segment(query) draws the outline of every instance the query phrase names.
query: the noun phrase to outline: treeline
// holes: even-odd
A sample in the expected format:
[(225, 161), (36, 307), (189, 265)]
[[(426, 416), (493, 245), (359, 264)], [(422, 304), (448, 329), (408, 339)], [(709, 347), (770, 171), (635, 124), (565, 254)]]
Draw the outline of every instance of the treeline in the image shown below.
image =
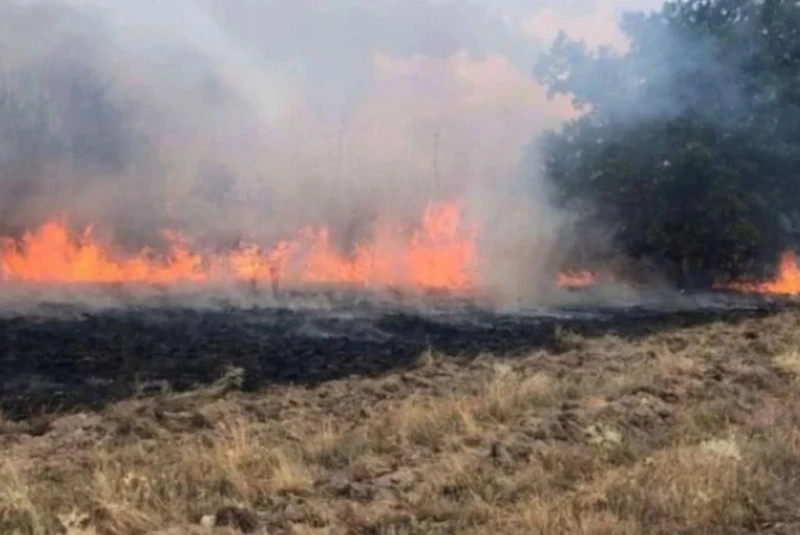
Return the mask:
[(536, 67), (536, 77), (554, 94), (568, 94), (585, 113), (556, 131), (548, 132), (541, 141), (545, 168), (554, 181), (558, 202), (577, 215), (572, 261), (585, 265), (607, 262), (615, 254), (664, 272), (681, 287), (702, 287), (727, 280), (770, 277), (781, 253), (797, 244), (800, 233), (800, 2), (785, 0), (680, 0), (667, 2), (659, 12), (626, 14), (622, 26), (631, 43), (626, 53), (615, 53), (608, 49), (592, 50), (562, 34)]

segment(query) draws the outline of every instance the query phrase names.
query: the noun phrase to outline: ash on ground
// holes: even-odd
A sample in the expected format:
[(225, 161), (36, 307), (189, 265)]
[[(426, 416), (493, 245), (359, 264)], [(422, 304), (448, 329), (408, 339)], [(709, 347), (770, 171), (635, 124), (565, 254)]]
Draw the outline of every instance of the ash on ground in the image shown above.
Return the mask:
[(0, 408), (7, 416), (22, 417), (42, 411), (99, 408), (113, 401), (161, 388), (181, 390), (213, 382), (233, 367), (243, 370), (242, 389), (254, 390), (278, 383), (313, 384), (353, 375), (374, 375), (415, 366), (421, 353), (432, 350), (461, 360), (487, 353), (528, 354), (541, 348), (558, 349), (564, 329), (584, 337), (612, 333), (629, 337), (706, 322), (764, 315), (794, 304), (792, 300), (729, 293), (636, 295), (635, 299), (611, 301), (600, 288), (566, 293), (559, 306), (533, 306), (506, 302), (501, 305), (467, 296), (447, 294), (420, 296), (341, 291), (287, 293), (281, 296), (217, 296), (207, 293), (123, 293), (119, 288), (98, 290), (77, 300), (74, 293), (5, 293), (0, 322)]

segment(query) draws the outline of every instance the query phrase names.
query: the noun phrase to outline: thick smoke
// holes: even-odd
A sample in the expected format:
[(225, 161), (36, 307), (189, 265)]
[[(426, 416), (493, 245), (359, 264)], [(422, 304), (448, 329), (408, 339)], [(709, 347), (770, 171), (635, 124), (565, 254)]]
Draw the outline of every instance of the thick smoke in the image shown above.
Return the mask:
[[(537, 78), (558, 95), (569, 95), (578, 109), (589, 113), (557, 135), (545, 137), (548, 169), (558, 181), (564, 200), (583, 212), (584, 231), (577, 235), (582, 263), (588, 258), (606, 267), (612, 254), (630, 262), (622, 276), (639, 277), (638, 271), (657, 271), (679, 287), (696, 289), (744, 279), (759, 280), (773, 277), (781, 254), (798, 243), (796, 174), (800, 157), (796, 145), (800, 108), (791, 88), (796, 87), (797, 2), (733, 2), (702, 0), (669, 2), (657, 17), (636, 13), (625, 18), (622, 29), (632, 40), (628, 47), (588, 52), (585, 45), (560, 36), (537, 70)], [(551, 14), (534, 22), (532, 28), (558, 19)]]
[[(553, 241), (563, 216), (550, 206), (548, 185), (540, 172), (519, 169), (524, 147), (538, 132), (575, 114), (567, 99), (550, 101), (528, 72), (549, 36), (548, 19), (568, 28), (586, 5), (505, 0), (490, 3), (467, 0), (312, 0), (276, 1), (178, 0), (169, 2), (84, 0), (10, 1), (0, 6), (0, 235), (15, 236), (61, 214), (76, 230), (92, 224), (96, 234), (123, 249), (158, 245), (163, 228), (177, 228), (205, 247), (228, 247), (244, 239), (268, 245), (308, 225), (328, 225), (342, 249), (359, 240), (379, 215), (418, 221), (427, 202), (435, 197), (467, 199), (471, 216), (480, 220), (487, 282), (518, 292), (537, 286), (537, 276), (551, 269), (559, 245)], [(612, 3), (602, 2), (592, 11), (616, 40)]]

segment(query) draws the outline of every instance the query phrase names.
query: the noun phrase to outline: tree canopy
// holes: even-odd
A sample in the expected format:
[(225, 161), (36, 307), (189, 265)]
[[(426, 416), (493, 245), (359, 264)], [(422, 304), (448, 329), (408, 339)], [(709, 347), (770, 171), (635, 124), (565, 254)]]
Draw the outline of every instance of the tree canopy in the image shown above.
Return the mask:
[(578, 213), (579, 236), (597, 235), (588, 231), (603, 227), (611, 233), (610, 243), (579, 242), (584, 261), (602, 258), (601, 252), (616, 251), (634, 259), (663, 267), (679, 285), (706, 285), (724, 280), (768, 277), (781, 252), (797, 243), (800, 228), (800, 3), (782, 0), (674, 0), (652, 13), (628, 13), (621, 25), (631, 44), (624, 54), (605, 48), (594, 50), (561, 34), (536, 67), (535, 76), (554, 94), (568, 94), (583, 114), (541, 139), (545, 167), (555, 184), (559, 203)]

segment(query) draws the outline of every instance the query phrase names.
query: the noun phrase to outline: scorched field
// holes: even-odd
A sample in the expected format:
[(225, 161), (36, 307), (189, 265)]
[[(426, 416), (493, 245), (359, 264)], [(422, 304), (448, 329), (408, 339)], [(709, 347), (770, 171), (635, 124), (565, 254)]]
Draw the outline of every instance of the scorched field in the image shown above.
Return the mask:
[(325, 307), (297, 299), (266, 307), (142, 305), (106, 309), (56, 305), (6, 314), (0, 320), (0, 368), (4, 417), (0, 422), (0, 532), (27, 534), (179, 534), (245, 532), (279, 534), (566, 533), (796, 533), (800, 526), (799, 457), (800, 312), (784, 301), (703, 298), (661, 307), (568, 307), (502, 313), (467, 302), (401, 305), (350, 296), (327, 300)]

